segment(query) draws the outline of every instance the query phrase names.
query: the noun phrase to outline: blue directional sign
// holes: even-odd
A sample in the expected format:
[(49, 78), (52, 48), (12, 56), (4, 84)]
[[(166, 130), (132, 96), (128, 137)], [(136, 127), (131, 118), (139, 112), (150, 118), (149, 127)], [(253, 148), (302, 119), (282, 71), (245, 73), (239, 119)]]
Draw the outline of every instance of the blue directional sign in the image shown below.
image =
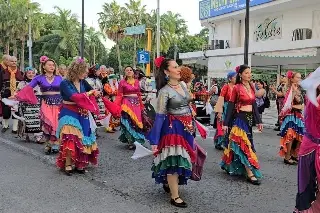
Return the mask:
[(137, 54), (137, 60), (138, 64), (149, 64), (150, 62), (150, 53), (147, 51), (138, 51)]

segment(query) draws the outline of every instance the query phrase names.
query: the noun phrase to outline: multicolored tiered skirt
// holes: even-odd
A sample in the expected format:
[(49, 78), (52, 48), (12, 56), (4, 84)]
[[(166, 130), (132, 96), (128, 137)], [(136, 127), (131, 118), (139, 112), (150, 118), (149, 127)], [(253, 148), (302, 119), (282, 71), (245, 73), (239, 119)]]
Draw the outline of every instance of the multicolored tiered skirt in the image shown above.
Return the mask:
[(155, 153), (156, 156), (152, 168), (153, 173), (151, 177), (155, 178), (156, 183), (167, 184), (167, 175), (179, 174), (179, 185), (183, 185), (187, 184), (187, 180), (190, 179), (192, 172), (192, 164), (195, 160), (193, 131), (188, 130), (184, 121), (191, 120), (186, 123), (192, 122), (192, 115), (184, 116), (176, 116), (168, 115), (165, 119), (162, 126), (159, 143), (157, 148), (159, 153)]
[(119, 140), (124, 143), (131, 145), (135, 142), (142, 144), (146, 143), (145, 142), (145, 136), (143, 130), (142, 115), (141, 111), (142, 112), (140, 104), (140, 100), (138, 97), (124, 96), (122, 101), (121, 110), (121, 120), (120, 118), (121, 135), (119, 136)]
[(231, 175), (247, 175), (246, 167), (250, 169), (253, 173), (256, 178), (262, 178), (261, 172), (259, 171), (260, 167), (255, 151), (252, 134), (253, 118), (252, 112), (245, 112), (241, 111), (236, 114), (234, 119), (232, 128), (230, 132), (229, 138), (229, 142), (228, 146), (224, 151), (221, 164), (221, 168), (227, 172)]
[(224, 119), (225, 119), (226, 112), (227, 110), (228, 102), (224, 102), (223, 111), (222, 115), (221, 120), (218, 120), (218, 118), (216, 118), (216, 127), (217, 125), (216, 132), (214, 138), (214, 143), (216, 148), (223, 148), (223, 149), (227, 147), (228, 145), (228, 134), (225, 134), (222, 128)]
[(71, 157), (72, 161), (76, 168), (80, 169), (84, 169), (88, 166), (89, 162), (96, 166), (97, 162), (97, 158), (99, 153), (98, 146), (97, 146), (95, 133), (91, 131), (90, 124), (89, 116), (89, 112), (81, 109), (76, 106), (68, 105), (64, 105), (61, 110), (59, 117), (59, 125), (57, 131), (57, 135), (61, 142), (59, 155), (56, 163), (59, 168), (65, 168), (65, 164), (67, 156)]
[(298, 156), (299, 148), (303, 138), (304, 125), (302, 112), (299, 110), (292, 109), (291, 113), (285, 116), (281, 124), (280, 133), (281, 138), (280, 141), (280, 150), (279, 154), (282, 158), (286, 155), (287, 151), (287, 143), (291, 143), (292, 142), (291, 152), (291, 156), (296, 157)]
[(43, 95), (40, 110), (40, 115), (41, 123), (43, 134), (47, 141), (47, 146), (51, 147), (52, 150), (56, 151), (59, 149), (59, 145), (60, 145), (59, 141), (57, 140), (56, 133), (58, 126), (58, 118), (62, 101), (60, 94), (56, 94), (58, 95)]

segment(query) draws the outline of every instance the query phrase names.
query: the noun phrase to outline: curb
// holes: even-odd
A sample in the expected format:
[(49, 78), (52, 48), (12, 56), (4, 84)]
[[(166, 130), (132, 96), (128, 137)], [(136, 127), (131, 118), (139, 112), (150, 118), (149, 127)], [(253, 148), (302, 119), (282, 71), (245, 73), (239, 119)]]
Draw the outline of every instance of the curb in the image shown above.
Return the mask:
[(21, 152), (30, 155), (46, 164), (55, 165), (55, 157), (49, 156), (39, 152), (31, 148), (26, 147), (18, 144), (7, 139), (1, 138), (0, 136), (0, 143), (1, 141), (4, 145), (9, 146), (15, 150), (19, 152)]

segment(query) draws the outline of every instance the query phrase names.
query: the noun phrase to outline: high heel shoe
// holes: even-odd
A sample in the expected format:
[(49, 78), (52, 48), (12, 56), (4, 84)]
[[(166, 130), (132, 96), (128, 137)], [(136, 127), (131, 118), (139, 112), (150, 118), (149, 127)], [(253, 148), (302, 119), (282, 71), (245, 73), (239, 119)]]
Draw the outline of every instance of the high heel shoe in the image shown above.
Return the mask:
[(163, 188), (166, 193), (170, 193), (170, 188), (167, 184), (163, 184)]
[(182, 198), (178, 197), (177, 198), (171, 199), (170, 203), (172, 203), (170, 204), (179, 208), (186, 208), (187, 207), (187, 203), (183, 201), (180, 203), (178, 203), (175, 201)]
[(81, 169), (75, 168), (75, 170), (73, 170), (79, 174), (85, 174), (86, 172), (86, 170), (85, 169)]
[[(66, 166), (64, 171), (67, 176), (72, 176), (73, 170), (72, 171), (72, 166), (71, 165), (67, 165), (69, 166)], [(70, 167), (71, 169), (66, 169)]]
[(254, 180), (255, 179), (251, 179), (256, 177), (253, 175), (249, 176), (247, 176), (247, 182), (248, 182), (254, 185), (260, 185), (261, 183), (258, 179)]

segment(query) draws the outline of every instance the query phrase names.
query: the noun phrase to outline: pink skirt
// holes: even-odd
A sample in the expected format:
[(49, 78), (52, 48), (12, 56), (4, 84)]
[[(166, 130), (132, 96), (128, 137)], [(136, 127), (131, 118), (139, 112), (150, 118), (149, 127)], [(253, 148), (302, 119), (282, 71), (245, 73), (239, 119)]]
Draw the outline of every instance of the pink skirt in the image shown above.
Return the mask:
[(44, 135), (46, 135), (49, 139), (49, 141), (53, 142), (53, 143), (58, 145), (57, 143), (56, 132), (58, 125), (58, 117), (60, 110), (60, 106), (56, 105), (49, 105), (44, 101), (42, 101), (40, 111), (40, 115), (42, 128)]

